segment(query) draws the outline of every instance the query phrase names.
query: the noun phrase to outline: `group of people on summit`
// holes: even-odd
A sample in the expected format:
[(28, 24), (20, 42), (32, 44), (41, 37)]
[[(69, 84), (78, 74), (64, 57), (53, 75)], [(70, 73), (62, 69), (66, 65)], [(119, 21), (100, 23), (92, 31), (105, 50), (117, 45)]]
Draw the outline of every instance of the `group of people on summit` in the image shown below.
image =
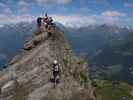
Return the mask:
[[(54, 25), (52, 17), (49, 17), (46, 12), (44, 17), (38, 17), (37, 20), (37, 25), (39, 30), (42, 28), (40, 27), (44, 28), (45, 26), (45, 29), (49, 29), (51, 27), (55, 27), (55, 23)], [(58, 84), (60, 80), (60, 71), (61, 73), (60, 69), (59, 64), (57, 60), (54, 60), (53, 62), (52, 69), (52, 73), (53, 75), (51, 79), (50, 80), (54, 85), (55, 88), (57, 84)]]
[(50, 18), (47, 14), (46, 12), (44, 17), (38, 17), (37, 20), (37, 25), (39, 29), (43, 26), (46, 28), (48, 28), (52, 26), (54, 26), (53, 20), (51, 16)]

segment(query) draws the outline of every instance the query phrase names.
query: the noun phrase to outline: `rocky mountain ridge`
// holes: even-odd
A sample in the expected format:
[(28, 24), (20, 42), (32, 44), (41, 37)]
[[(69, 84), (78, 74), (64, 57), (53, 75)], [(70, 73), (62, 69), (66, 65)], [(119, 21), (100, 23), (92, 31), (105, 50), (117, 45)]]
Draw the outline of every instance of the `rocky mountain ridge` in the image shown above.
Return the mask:
[[(87, 64), (83, 59), (75, 57), (69, 45), (64, 37), (64, 33), (60, 31), (56, 28), (51, 28), (50, 30), (44, 29), (44, 31), (42, 32), (34, 32), (31, 39), (26, 42), (24, 46), (23, 52), (20, 54), (15, 56), (10, 62), (8, 67), (0, 72), (0, 74), (1, 100), (72, 100), (80, 94), (75, 96), (73, 95), (84, 91), (85, 93), (89, 93), (89, 97), (88, 94), (85, 96), (81, 96), (83, 100), (87, 100), (83, 98), (93, 98), (93, 100), (100, 100), (102, 99), (97, 99), (95, 95), (93, 95), (94, 91), (94, 89), (89, 90), (91, 86), (90, 85), (88, 74)], [(54, 90), (53, 85), (50, 81), (51, 76), (52, 78), (52, 63), (55, 58), (59, 61), (61, 69), (61, 79), (60, 83)], [(87, 89), (86, 91), (84, 90)]]

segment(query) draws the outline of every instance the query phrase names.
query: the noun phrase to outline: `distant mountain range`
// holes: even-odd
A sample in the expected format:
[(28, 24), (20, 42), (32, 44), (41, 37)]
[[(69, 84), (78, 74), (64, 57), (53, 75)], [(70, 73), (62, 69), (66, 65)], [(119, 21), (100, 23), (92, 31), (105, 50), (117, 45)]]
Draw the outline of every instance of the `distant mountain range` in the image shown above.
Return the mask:
[(99, 25), (94, 26), (90, 26), (74, 30), (68, 30), (67, 34), (66, 34), (73, 48), (76, 53), (87, 57), (88, 59), (88, 61), (91, 67), (90, 69), (92, 78), (108, 79), (121, 80), (125, 81), (125, 80), (133, 84), (133, 61), (133, 30), (123, 27), (104, 25), (106, 24), (98, 26)]
[[(64, 31), (66, 37), (70, 43), (73, 49), (76, 53), (77, 54), (81, 55), (86, 56), (91, 67), (90, 71), (91, 71), (92, 78), (100, 78), (104, 79), (105, 78), (110, 79), (125, 80), (131, 83), (133, 83), (133, 74), (133, 61), (132, 63), (133, 55), (133, 30), (125, 27), (121, 27), (108, 25), (105, 24), (101, 25), (91, 25), (87, 27), (83, 27), (78, 29), (70, 28), (66, 27), (59, 23), (56, 23), (56, 25), (61, 28), (60, 29)], [(23, 47), (23, 45), (27, 38), (30, 38), (32, 32), (36, 31), (36, 26), (35, 22), (31, 22), (33, 23), (20, 23), (12, 25), (5, 25), (2, 27), (0, 27), (0, 65), (2, 66), (7, 62), (15, 55), (19, 52), (20, 52)]]
[(110, 44), (110, 42), (118, 43), (116, 42), (120, 41), (124, 41), (125, 40), (125, 36), (129, 34), (128, 33), (132, 32), (133, 30), (130, 30), (126, 28), (122, 28), (117, 26), (110, 26), (103, 24), (105, 25), (100, 25), (100, 26), (98, 25), (90, 26), (78, 29), (70, 29), (66, 30), (69, 32), (65, 32), (68, 34), (66, 34), (70, 40), (70, 41), (74, 47), (74, 50), (75, 48), (77, 53), (82, 52), (80, 53), (85, 52), (90, 52), (90, 54), (91, 54), (96, 51), (97, 51), (97, 49), (101, 48), (106, 45)]
[(0, 64), (1, 66), (5, 64), (7, 62), (15, 55), (16, 55), (16, 53), (20, 52), (21, 48), (22, 48), (24, 43), (27, 38), (31, 36), (32, 32), (34, 31), (36, 26), (34, 25), (37, 25), (33, 22), (31, 23), (27, 23), (21, 22), (21, 23), (6, 25), (5, 25), (2, 27), (0, 27)]

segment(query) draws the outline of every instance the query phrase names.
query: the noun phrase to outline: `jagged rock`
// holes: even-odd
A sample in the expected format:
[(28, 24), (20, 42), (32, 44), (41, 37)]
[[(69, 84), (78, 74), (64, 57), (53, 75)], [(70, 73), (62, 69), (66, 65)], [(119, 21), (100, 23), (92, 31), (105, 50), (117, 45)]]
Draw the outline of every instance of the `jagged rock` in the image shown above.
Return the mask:
[(33, 41), (31, 41), (27, 42), (24, 46), (24, 50), (30, 50), (35, 47)]
[(9, 65), (11, 65), (18, 61), (21, 57), (21, 55), (16, 55), (9, 63)]
[(15, 81), (13, 80), (11, 81), (10, 81), (4, 84), (1, 88), (1, 93), (3, 93), (3, 94), (8, 92), (9, 91), (13, 90), (15, 86)]
[(41, 34), (43, 32), (39, 31), (37, 31), (33, 33), (32, 36), (33, 38), (36, 37), (36, 36)]
[(46, 32), (37, 36), (32, 39), (33, 43), (35, 46), (44, 41), (48, 38), (48, 33)]
[(130, 91), (131, 96), (133, 96), (133, 90)]
[[(48, 100), (63, 100), (65, 99), (70, 100), (72, 96), (73, 92), (75, 92), (79, 91), (79, 89), (83, 88), (83, 90), (86, 86), (89, 87), (89, 80), (87, 68), (88, 66), (86, 62), (85, 61), (78, 58), (74, 55), (69, 45), (65, 39), (64, 37), (64, 33), (55, 28), (38, 34), (30, 39), (24, 46), (24, 50), (27, 50), (27, 52), (23, 52), (17, 61), (8, 67), (4, 72), (0, 72), (0, 75), (5, 75), (9, 73), (9, 71), (13, 69), (17, 77), (17, 79), (20, 85), (18, 90), (16, 91), (15, 89), (13, 90), (6, 88), (6, 89), (9, 93), (13, 91), (15, 95), (11, 94), (7, 96), (5, 100), (15, 100), (16, 96), (22, 97), (25, 96), (24, 98), (26, 98), (23, 100), (44, 100), (47, 98), (52, 98)], [(60, 78), (60, 82), (54, 90), (53, 85), (50, 80), (52, 76), (52, 64), (55, 59), (60, 63), (61, 74)], [(1, 80), (3, 85), (4, 84), (8, 84), (10, 83), (6, 83), (11, 79), (6, 78), (5, 80)], [(10, 84), (9, 87), (15, 87), (10, 82), (11, 86)], [(22, 94), (24, 95), (19, 95)]]
[(40, 43), (44, 41), (48, 38), (48, 33), (46, 32), (42, 32), (44, 33), (39, 34), (35, 37), (33, 38), (24, 45), (24, 50), (30, 50), (36, 46)]

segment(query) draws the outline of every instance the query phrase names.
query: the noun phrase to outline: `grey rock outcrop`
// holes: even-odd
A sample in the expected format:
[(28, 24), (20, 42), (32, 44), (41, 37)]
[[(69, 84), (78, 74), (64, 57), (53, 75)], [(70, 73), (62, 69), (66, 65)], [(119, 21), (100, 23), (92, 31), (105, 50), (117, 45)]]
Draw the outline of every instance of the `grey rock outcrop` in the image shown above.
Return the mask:
[[(80, 91), (80, 90), (90, 86), (89, 84), (89, 80), (87, 68), (87, 64), (83, 59), (79, 58), (76, 57), (73, 53), (69, 45), (65, 39), (64, 37), (64, 33), (55, 28), (55, 29), (50, 28), (52, 29), (49, 30), (45, 30), (47, 31), (38, 34), (34, 34), (34, 35), (29, 41), (28, 40), (24, 46), (24, 49), (22, 53), (15, 58), (14, 58), (10, 64), (7, 68), (0, 72), (0, 83), (1, 89), (5, 89), (1, 91), (1, 96), (2, 100), (71, 100), (72, 96), (75, 91)], [(61, 69), (61, 80), (59, 84), (58, 84), (56, 88), (53, 88), (53, 84), (49, 81), (52, 76), (52, 67), (51, 65), (54, 59), (56, 59), (59, 61)], [(11, 69), (13, 69), (12, 73), (16, 74), (15, 80), (14, 77), (13, 79), (11, 74), (9, 74)], [(3, 87), (8, 86), (5, 88)], [(9, 86), (6, 85), (9, 84)]]

